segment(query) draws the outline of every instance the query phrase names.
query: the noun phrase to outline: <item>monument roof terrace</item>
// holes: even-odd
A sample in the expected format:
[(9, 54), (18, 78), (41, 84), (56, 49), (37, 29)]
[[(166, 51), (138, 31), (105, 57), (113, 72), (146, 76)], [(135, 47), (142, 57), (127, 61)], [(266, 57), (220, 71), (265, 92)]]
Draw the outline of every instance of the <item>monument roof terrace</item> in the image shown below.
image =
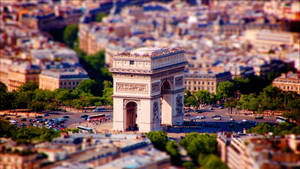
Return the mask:
[(186, 63), (184, 59), (184, 55), (185, 51), (179, 48), (162, 48), (142, 47), (144, 48), (139, 48), (131, 51), (123, 52), (117, 55), (113, 56), (113, 63), (110, 69), (111, 72), (122, 73), (128, 73), (147, 74), (151, 74), (156, 73), (167, 70), (172, 67), (180, 68), (184, 67)]
[(180, 48), (163, 48), (147, 47), (143, 47), (137, 49), (125, 52), (122, 52), (115, 56), (116, 57), (145, 57), (150, 58), (153, 60), (158, 59), (163, 57), (167, 57), (167, 56), (175, 54), (184, 53), (184, 52), (185, 51)]

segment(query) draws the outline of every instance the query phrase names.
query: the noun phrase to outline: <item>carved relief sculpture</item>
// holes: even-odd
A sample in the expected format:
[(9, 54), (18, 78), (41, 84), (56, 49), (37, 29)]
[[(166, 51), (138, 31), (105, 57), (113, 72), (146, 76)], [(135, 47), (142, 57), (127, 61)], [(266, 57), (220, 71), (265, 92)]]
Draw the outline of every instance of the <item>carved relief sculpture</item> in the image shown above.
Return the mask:
[(181, 95), (177, 95), (176, 100), (176, 114), (177, 116), (183, 114), (183, 110), (182, 112), (183, 108), (183, 103), (182, 99), (183, 99)]
[(176, 77), (175, 80), (175, 86), (178, 87), (182, 86), (183, 84), (183, 76), (179, 76), (181, 77)]
[(153, 122), (160, 122), (160, 116), (158, 102), (154, 102), (153, 105)]

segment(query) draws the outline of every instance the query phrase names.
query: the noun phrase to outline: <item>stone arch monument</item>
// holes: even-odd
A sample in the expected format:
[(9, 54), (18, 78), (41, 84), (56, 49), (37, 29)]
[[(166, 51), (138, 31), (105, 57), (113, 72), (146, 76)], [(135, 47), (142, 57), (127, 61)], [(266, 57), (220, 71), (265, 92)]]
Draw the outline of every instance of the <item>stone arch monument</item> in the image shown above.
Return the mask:
[(120, 131), (130, 131), (135, 130), (141, 132), (147, 132), (161, 129), (161, 126), (179, 125), (183, 123), (184, 72), (184, 68), (186, 63), (184, 59), (184, 51), (176, 48), (139, 48), (128, 52), (123, 52), (113, 57), (113, 63), (110, 70), (113, 74), (114, 83), (113, 106), (113, 129)]

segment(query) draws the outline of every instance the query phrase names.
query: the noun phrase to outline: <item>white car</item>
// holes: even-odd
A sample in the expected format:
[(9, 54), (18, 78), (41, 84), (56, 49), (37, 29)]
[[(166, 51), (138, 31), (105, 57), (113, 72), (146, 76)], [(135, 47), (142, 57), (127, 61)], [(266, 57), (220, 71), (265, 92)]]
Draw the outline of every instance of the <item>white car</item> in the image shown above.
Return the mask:
[(205, 116), (196, 116), (196, 119), (205, 119)]
[(244, 119), (243, 118), (242, 122), (248, 122), (248, 120)]

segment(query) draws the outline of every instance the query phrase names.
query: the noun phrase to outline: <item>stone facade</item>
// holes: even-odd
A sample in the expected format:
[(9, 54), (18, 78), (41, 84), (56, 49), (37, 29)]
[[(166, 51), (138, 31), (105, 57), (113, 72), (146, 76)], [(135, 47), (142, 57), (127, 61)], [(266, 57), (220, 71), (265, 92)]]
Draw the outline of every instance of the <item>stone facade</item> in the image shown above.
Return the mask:
[(282, 74), (279, 78), (278, 76), (272, 83), (272, 86), (276, 87), (282, 90), (287, 92), (290, 91), (297, 92), (295, 93), (300, 94), (300, 75), (299, 73), (297, 74), (290, 73), (286, 74)]
[(114, 84), (114, 92), (113, 96), (114, 100), (114, 108), (113, 129), (120, 131), (137, 130), (141, 132), (147, 132), (155, 130), (160, 130), (162, 125), (169, 125), (182, 124), (183, 120), (184, 71), (184, 67), (186, 63), (184, 60), (184, 51), (179, 49), (153, 48), (140, 48), (129, 52), (120, 54), (113, 57), (113, 63), (110, 70), (113, 74)]
[(185, 77), (185, 89), (190, 91), (192, 92), (196, 92), (199, 90), (206, 90), (211, 93), (215, 93), (217, 92), (217, 88), (220, 82), (228, 81), (232, 79), (231, 74), (230, 72), (223, 72), (221, 73), (205, 73), (199, 74), (201, 73), (195, 74), (186, 74)]

